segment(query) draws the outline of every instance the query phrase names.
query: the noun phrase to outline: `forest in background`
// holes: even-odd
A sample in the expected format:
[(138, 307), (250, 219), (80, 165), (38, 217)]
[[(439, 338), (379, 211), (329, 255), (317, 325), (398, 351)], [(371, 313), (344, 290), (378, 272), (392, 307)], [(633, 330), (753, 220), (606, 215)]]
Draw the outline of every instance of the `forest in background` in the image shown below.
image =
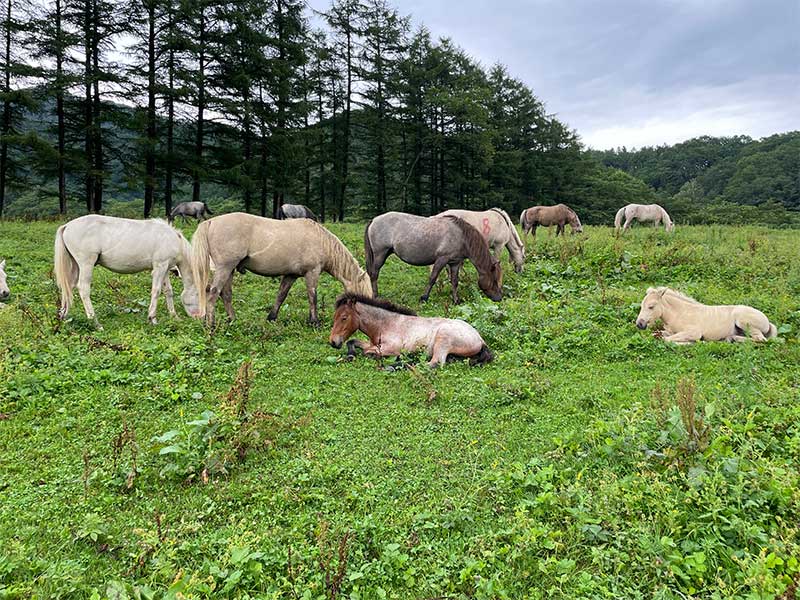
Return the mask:
[(699, 138), (676, 146), (600, 152), (585, 149), (577, 133), (551, 113), (533, 91), (499, 64), (486, 68), (449, 39), (435, 39), (383, 0), (335, 0), (325, 13), (314, 13), (298, 0), (220, 2), (215, 0), (5, 0), (2, 17), (2, 118), (0, 122), (0, 212), (11, 218), (101, 212), (146, 217), (164, 215), (179, 201), (204, 200), (217, 210), (243, 210), (269, 216), (284, 202), (305, 203), (326, 220), (359, 220), (391, 209), (431, 215), (447, 208), (501, 206), (516, 215), (527, 205), (564, 202), (578, 209), (586, 222), (604, 222), (623, 203), (659, 201), (682, 222), (797, 222), (800, 133), (783, 134), (757, 141), (746, 138)]

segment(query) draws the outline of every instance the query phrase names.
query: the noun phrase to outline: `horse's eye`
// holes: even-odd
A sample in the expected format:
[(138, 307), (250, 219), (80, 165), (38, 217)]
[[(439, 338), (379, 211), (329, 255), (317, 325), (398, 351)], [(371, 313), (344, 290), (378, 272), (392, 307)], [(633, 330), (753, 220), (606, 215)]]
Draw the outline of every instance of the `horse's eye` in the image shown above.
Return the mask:
[(650, 305), (648, 308), (651, 310), (655, 308), (656, 305)]

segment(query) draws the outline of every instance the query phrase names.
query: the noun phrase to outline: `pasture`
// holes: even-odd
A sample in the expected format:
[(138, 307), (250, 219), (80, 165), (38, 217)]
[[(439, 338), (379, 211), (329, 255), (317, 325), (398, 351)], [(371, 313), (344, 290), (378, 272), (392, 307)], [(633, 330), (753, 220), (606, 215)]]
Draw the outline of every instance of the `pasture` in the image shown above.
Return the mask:
[[(672, 234), (637, 226), (618, 240), (610, 228), (586, 227), (584, 235), (556, 239), (540, 231), (520, 276), (503, 256), (505, 299), (495, 304), (479, 293), (473, 267), (463, 270), (460, 306), (452, 306), (444, 275), (424, 306), (418, 300), (429, 272), (390, 257), (380, 275), (381, 294), (424, 315), (462, 317), (478, 328), (496, 359), (481, 369), (457, 362), (431, 372), (422, 356), (409, 358), (413, 368), (396, 368), (362, 357), (349, 364), (328, 343), (333, 303), (342, 286), (324, 274), (319, 287), (321, 330), (308, 327), (305, 286), (296, 284), (275, 323), (265, 319), (277, 291), (277, 280), (235, 274), (233, 297), (238, 320), (227, 326), (220, 306), (213, 338), (197, 320), (170, 321), (161, 298), (156, 327), (147, 323), (150, 275), (120, 276), (96, 268), (92, 299), (104, 331), (93, 329), (77, 299), (69, 322), (56, 322), (57, 289), (50, 275), (55, 223), (0, 223), (0, 258), (6, 257), (10, 295), (0, 319), (0, 597), (352, 599), (717, 598), (792, 598), (800, 569), (800, 344), (800, 233), (751, 227), (680, 227)], [(746, 303), (761, 309), (779, 328), (779, 338), (765, 345), (708, 343), (676, 348), (633, 325), (646, 287), (670, 284), (706, 303)], [(332, 229), (363, 264), (363, 225), (333, 225)]]

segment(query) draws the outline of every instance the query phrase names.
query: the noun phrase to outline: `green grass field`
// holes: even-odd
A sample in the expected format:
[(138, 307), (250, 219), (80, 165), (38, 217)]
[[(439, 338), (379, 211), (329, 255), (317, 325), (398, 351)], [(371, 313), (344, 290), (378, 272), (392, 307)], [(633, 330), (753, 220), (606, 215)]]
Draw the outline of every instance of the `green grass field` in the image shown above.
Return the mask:
[[(339, 283), (324, 275), (320, 289), (321, 330), (306, 326), (307, 304), (302, 281), (292, 291), (276, 323), (265, 321), (278, 281), (236, 274), (233, 300), (239, 318), (210, 337), (198, 320), (170, 321), (162, 300), (156, 327), (146, 322), (150, 275), (119, 276), (97, 268), (92, 298), (104, 331), (91, 328), (78, 298), (69, 322), (56, 322), (57, 291), (50, 274), (55, 223), (0, 223), (0, 257), (7, 257), (11, 296), (0, 319), (0, 597), (380, 599), (667, 598), (792, 598), (800, 559), (800, 369), (800, 232), (749, 227), (679, 227), (673, 236), (642, 227), (621, 241), (607, 228), (586, 227), (586, 235), (556, 239), (541, 234), (531, 246), (524, 274), (516, 275), (503, 257), (505, 300), (497, 305), (479, 294), (471, 266), (462, 277), (462, 306), (449, 305), (449, 287), (439, 283), (424, 307), (417, 302), (428, 272), (390, 258), (380, 277), (382, 294), (425, 315), (461, 316), (477, 327), (497, 358), (484, 369), (457, 362), (431, 372), (420, 355), (409, 369), (387, 370), (365, 357), (348, 364), (326, 343)], [(764, 345), (708, 343), (676, 348), (633, 326), (639, 304), (648, 285), (672, 285), (706, 303), (746, 303), (760, 308), (781, 330), (780, 338)], [(332, 229), (363, 263), (362, 225), (333, 225)], [(233, 385), (241, 366), (249, 360), (252, 368)]]

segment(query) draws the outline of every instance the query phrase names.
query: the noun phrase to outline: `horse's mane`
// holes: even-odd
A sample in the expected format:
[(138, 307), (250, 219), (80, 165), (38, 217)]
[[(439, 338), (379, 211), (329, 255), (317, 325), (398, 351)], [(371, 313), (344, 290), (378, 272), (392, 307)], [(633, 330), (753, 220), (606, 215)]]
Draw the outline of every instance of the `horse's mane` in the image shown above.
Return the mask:
[(516, 243), (520, 246), (524, 246), (524, 245), (518, 233), (516, 228), (507, 212), (500, 208), (494, 207), (488, 210), (494, 211), (501, 215), (505, 221), (511, 233), (514, 238)]
[[(354, 282), (358, 282), (363, 283), (365, 273), (361, 268), (358, 262), (340, 239), (321, 224), (312, 220), (308, 220), (309, 226), (316, 231), (327, 258), (329, 271), (336, 277), (340, 275)], [(364, 284), (368, 288), (368, 284)]]
[(477, 269), (488, 271), (492, 266), (494, 260), (489, 251), (488, 244), (481, 234), (471, 225), (462, 219), (449, 215), (442, 217), (450, 220), (454, 223), (461, 229), (464, 239), (467, 252), (471, 261)]
[(693, 304), (701, 305), (702, 303), (691, 297), (677, 290), (664, 286), (654, 288), (649, 288), (647, 291), (648, 294), (653, 293), (658, 293), (662, 295), (668, 294)]
[(344, 304), (352, 302), (356, 302), (368, 305), (395, 313), (410, 316), (417, 316), (413, 310), (395, 304), (387, 299), (381, 298), (373, 298), (355, 293), (346, 293), (339, 296), (335, 303), (335, 310)]

